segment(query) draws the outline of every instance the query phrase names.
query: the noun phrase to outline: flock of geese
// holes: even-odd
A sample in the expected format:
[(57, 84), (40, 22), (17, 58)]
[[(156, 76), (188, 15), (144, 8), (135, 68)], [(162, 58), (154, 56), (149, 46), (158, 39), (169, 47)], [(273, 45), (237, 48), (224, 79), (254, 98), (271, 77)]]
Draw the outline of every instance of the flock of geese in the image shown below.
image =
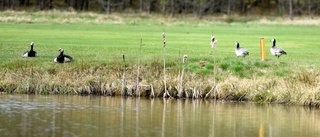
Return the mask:
[[(73, 58), (71, 56), (67, 55), (64, 54), (64, 50), (61, 48), (59, 48), (60, 54), (54, 58), (54, 62), (60, 63), (64, 63), (71, 62)], [(271, 41), (274, 43), (270, 49), (271, 54), (274, 56), (278, 57), (278, 58), (282, 55), (286, 55), (287, 53), (280, 47), (276, 46), (276, 39), (273, 38)], [(249, 54), (248, 50), (240, 46), (239, 42), (235, 42), (236, 49), (235, 52), (237, 57), (244, 57), (248, 55), (250, 55)], [(31, 49), (29, 51), (25, 51), (22, 55), (22, 57), (33, 57), (37, 56), (37, 52), (33, 50), (34, 42), (31, 42), (30, 47), (31, 45)]]
[[(276, 39), (274, 38), (273, 37), (271, 41), (273, 42), (272, 48), (271, 46), (270, 51), (273, 56), (279, 57), (278, 58), (282, 55), (286, 55), (287, 53), (280, 47), (276, 46)], [(241, 48), (239, 42), (235, 42), (236, 49), (235, 52), (237, 57), (244, 57), (248, 55), (249, 55), (249, 54), (248, 50), (242, 47)]]
[[(64, 50), (61, 48), (59, 48), (60, 54), (54, 58), (54, 62), (60, 63), (64, 63), (71, 62), (73, 58), (71, 56), (67, 55), (64, 54)], [(30, 47), (31, 45), (31, 49), (29, 51), (25, 51), (22, 55), (22, 57), (33, 57), (37, 56), (37, 52), (33, 50), (34, 42), (31, 42)]]

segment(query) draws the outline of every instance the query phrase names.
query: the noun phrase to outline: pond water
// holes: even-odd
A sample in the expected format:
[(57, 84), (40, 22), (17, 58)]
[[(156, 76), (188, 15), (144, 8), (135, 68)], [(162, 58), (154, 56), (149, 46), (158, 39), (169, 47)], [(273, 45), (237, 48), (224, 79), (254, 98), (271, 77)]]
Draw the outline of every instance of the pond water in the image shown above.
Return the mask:
[(178, 137), (194, 136), (195, 137), (276, 137), (320, 137), (320, 113), (319, 109), (314, 109), (298, 106), (290, 106), (270, 104), (216, 102), (212, 100), (154, 99), (90, 96), (52, 96), (30, 95), (0, 95), (0, 137), (29, 136), (88, 136), (139, 137), (137, 136), (167, 137), (171, 136)]

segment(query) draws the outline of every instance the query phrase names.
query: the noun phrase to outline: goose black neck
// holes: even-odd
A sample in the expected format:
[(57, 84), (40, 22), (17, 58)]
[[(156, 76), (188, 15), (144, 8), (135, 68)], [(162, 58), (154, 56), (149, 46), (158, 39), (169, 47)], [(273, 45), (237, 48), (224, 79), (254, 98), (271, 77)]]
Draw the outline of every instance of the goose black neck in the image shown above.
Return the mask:
[(241, 47), (240, 46), (239, 42), (238, 44), (237, 42), (237, 48)]
[(273, 47), (276, 46), (276, 40), (274, 39), (273, 43)]
[(31, 51), (33, 51), (33, 45), (31, 45)]
[(61, 51), (60, 54), (60, 55), (64, 55), (63, 54), (64, 51)]

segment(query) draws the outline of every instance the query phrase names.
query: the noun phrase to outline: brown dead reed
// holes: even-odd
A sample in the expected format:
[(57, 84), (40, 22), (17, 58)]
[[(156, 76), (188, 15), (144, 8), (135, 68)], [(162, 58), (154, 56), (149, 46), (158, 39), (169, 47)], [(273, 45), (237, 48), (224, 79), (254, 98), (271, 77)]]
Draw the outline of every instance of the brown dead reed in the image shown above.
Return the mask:
[[(82, 62), (76, 62), (69, 64), (58, 64), (53, 68), (33, 68), (31, 64), (20, 69), (9, 69), (3, 68), (0, 72), (1, 79), (0, 82), (0, 92), (11, 94), (52, 94), (75, 95), (88, 95), (119, 96), (146, 97), (148, 98), (155, 97), (163, 98), (166, 91), (174, 98), (197, 98), (216, 99), (222, 101), (244, 101), (266, 103), (280, 103), (302, 105), (320, 107), (320, 71), (316, 68), (299, 68), (292, 76), (284, 77), (273, 76), (267, 77), (243, 78), (235, 76), (226, 76), (220, 79), (215, 82), (210, 75), (201, 75), (182, 69), (183, 74), (179, 76), (178, 70), (172, 71), (166, 73), (166, 87), (164, 80), (164, 75), (156, 75), (156, 73), (163, 73), (164, 69), (160, 62), (152, 62), (140, 66), (139, 85), (136, 85), (137, 75), (137, 64), (128, 64), (126, 68), (119, 71), (124, 66), (120, 65), (111, 67), (107, 66), (89, 65)], [(216, 94), (208, 94), (214, 86)], [(139, 87), (139, 94), (136, 92)], [(124, 73), (126, 74), (124, 82)]]

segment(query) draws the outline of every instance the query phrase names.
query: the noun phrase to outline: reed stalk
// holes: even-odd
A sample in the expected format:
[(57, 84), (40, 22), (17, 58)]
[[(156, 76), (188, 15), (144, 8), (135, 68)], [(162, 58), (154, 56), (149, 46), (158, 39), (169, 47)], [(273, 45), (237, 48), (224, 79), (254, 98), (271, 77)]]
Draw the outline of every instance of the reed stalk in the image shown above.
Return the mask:
[(183, 57), (183, 66), (181, 72), (181, 76), (179, 78), (179, 96), (177, 97), (181, 97), (182, 95), (181, 96), (183, 89), (183, 78), (186, 65), (188, 57), (189, 56), (185, 55)]
[(164, 91), (163, 98), (170, 97), (171, 97), (170, 94), (167, 89), (166, 76), (166, 36), (165, 32), (162, 33), (163, 41), (163, 61), (164, 65), (163, 66), (164, 70), (163, 74), (164, 72)]
[(126, 84), (125, 73), (126, 69), (125, 62), (125, 56), (123, 52), (122, 57), (123, 61), (122, 62), (122, 75), (121, 84), (122, 82), (121, 87), (121, 96), (124, 96), (125, 94), (124, 95), (125, 91)]
[(217, 69), (216, 62), (216, 47), (217, 41), (214, 35), (212, 35), (211, 37), (211, 41), (210, 45), (211, 43), (211, 48), (213, 48), (214, 64), (214, 71), (213, 69), (214, 73), (214, 84), (210, 90), (205, 96), (206, 99), (209, 95), (210, 95), (213, 90), (214, 92), (214, 96), (213, 94), (215, 101), (216, 99), (216, 91), (214, 90), (216, 86), (216, 73)]
[(178, 78), (178, 87), (177, 88), (178, 92), (177, 97), (180, 98), (181, 98), (182, 88), (181, 72), (180, 69), (181, 71), (181, 67), (180, 58), (181, 52), (179, 48), (178, 62), (178, 68), (179, 66), (178, 71), (179, 69)]
[(198, 91), (196, 87), (193, 87), (192, 93), (193, 92), (192, 98), (197, 99), (198, 97)]
[(136, 96), (140, 96), (140, 88), (139, 90), (140, 87), (139, 86), (140, 72), (141, 56), (142, 52), (141, 54), (142, 48), (142, 37), (140, 40), (140, 46), (139, 50), (138, 63), (137, 73), (136, 82)]
[(155, 94), (154, 89), (152, 84), (150, 84), (151, 92), (151, 93), (150, 97), (153, 98), (155, 97)]

